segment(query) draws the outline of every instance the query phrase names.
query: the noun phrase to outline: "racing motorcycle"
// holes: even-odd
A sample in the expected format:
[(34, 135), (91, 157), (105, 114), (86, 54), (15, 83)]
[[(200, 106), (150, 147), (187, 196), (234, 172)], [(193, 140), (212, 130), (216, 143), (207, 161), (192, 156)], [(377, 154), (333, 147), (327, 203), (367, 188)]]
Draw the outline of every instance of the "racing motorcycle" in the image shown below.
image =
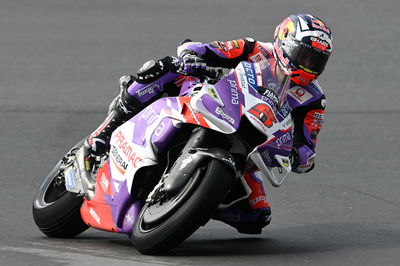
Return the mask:
[(211, 219), (215, 211), (223, 204), (227, 206), (239, 196), (232, 195), (235, 187), (244, 187), (240, 177), (250, 169), (257, 169), (276, 187), (280, 186), (291, 170), (290, 154), (293, 140), (293, 124), (286, 96), (290, 83), (290, 76), (277, 77), (271, 64), (267, 62), (254, 63), (242, 62), (236, 68), (217, 79), (210, 75), (185, 81), (178, 96), (161, 98), (151, 104), (115, 130), (111, 136), (109, 153), (102, 157), (97, 157), (95, 165), (85, 161), (83, 140), (70, 149), (54, 167), (39, 187), (33, 202), (33, 216), (36, 224), (43, 233), (50, 237), (74, 237), (90, 227), (129, 235), (134, 246), (143, 254), (157, 254), (174, 248)]

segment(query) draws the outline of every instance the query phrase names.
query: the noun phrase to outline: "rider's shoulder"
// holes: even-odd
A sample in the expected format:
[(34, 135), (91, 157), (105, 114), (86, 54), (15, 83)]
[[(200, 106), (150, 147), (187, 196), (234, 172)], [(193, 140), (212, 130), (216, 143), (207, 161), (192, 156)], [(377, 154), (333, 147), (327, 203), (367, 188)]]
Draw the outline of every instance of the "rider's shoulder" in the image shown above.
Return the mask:
[(250, 54), (250, 58), (255, 62), (259, 61), (262, 59), (268, 59), (273, 58), (273, 47), (272, 43), (266, 42), (255, 41), (253, 44), (251, 53)]
[(320, 95), (320, 96), (324, 95), (323, 89), (322, 88), (320, 84), (316, 78), (315, 80), (305, 87), (308, 91), (310, 91), (313, 95), (317, 96)]
[(266, 49), (270, 52), (272, 53), (273, 49), (273, 43), (271, 42), (266, 42), (256, 41), (256, 44), (259, 45), (265, 49)]
[(289, 90), (288, 94), (289, 98), (289, 102), (292, 107), (297, 107), (307, 105), (324, 97), (324, 93), (318, 81), (314, 80), (313, 82), (306, 86), (301, 86), (293, 85)]

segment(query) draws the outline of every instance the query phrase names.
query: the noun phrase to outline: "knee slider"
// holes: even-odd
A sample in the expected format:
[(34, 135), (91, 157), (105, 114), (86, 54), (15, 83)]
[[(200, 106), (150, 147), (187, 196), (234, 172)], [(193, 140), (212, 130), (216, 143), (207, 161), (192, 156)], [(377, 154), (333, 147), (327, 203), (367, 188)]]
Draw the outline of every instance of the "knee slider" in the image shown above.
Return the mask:
[(163, 75), (167, 72), (162, 62), (160, 61), (150, 60), (146, 62), (142, 66), (137, 73), (138, 79), (137, 77), (137, 82), (144, 84), (147, 84), (153, 82)]
[(168, 56), (164, 58), (157, 61), (153, 60), (150, 60), (144, 63), (142, 67), (138, 70), (137, 75), (138, 76), (137, 81), (138, 82), (142, 84), (147, 84), (153, 82), (165, 74), (170, 71), (175, 72), (179, 67), (179, 65), (177, 59), (172, 57)]

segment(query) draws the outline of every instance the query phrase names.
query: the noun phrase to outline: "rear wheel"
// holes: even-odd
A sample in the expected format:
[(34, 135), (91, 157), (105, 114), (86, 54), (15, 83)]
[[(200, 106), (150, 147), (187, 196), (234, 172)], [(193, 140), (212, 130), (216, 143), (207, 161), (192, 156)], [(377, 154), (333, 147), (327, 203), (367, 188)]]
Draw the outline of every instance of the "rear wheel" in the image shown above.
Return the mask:
[(218, 160), (213, 159), (206, 165), (198, 169), (183, 188), (175, 195), (166, 199), (161, 190), (154, 193), (152, 202), (144, 205), (133, 230), (132, 237), (133, 244), (142, 254), (158, 254), (170, 250), (188, 237), (201, 226), (206, 224), (219, 204), (231, 187), (235, 179), (233, 172), (227, 165)]
[[(80, 214), (80, 209), (83, 202), (83, 196), (78, 196), (67, 191), (64, 184), (60, 167), (62, 165), (62, 161), (60, 160), (41, 184), (34, 197), (32, 210), (35, 223), (43, 233), (50, 237), (61, 237), (66, 238), (75, 236), (86, 230), (88, 227), (83, 221)], [(73, 147), (70, 152), (81, 147), (83, 144), (83, 140)]]

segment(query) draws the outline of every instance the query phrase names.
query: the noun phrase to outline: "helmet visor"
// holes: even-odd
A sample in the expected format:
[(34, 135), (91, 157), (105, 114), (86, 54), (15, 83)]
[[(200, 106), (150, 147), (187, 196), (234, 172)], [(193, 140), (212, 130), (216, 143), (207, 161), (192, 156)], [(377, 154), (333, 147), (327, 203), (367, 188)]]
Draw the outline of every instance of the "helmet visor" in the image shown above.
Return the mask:
[(303, 43), (297, 42), (295, 46), (288, 45), (288, 49), (285, 49), (288, 56), (297, 68), (314, 75), (320, 75), (323, 71), (329, 58), (329, 54)]

